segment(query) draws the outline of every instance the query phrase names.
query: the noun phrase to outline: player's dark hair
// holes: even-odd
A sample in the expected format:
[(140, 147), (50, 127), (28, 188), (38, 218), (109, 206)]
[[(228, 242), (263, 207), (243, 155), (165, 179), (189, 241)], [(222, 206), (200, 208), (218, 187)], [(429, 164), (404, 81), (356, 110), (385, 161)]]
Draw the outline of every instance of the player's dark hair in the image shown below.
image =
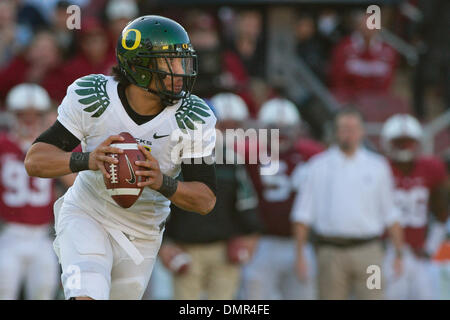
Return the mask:
[(116, 65), (112, 67), (111, 74), (113, 76), (114, 80), (125, 87), (131, 84), (131, 83), (128, 79), (121, 71), (120, 67), (117, 65)]

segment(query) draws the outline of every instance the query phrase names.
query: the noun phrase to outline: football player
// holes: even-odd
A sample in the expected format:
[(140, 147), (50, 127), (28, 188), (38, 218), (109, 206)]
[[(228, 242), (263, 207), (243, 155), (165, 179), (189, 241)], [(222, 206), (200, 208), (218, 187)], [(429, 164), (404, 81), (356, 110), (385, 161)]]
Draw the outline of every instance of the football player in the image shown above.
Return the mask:
[(4, 224), (0, 234), (0, 299), (19, 299), (21, 285), (24, 284), (24, 299), (54, 299), (58, 283), (58, 265), (56, 257), (53, 251), (50, 226), (53, 220), (52, 211), (54, 185), (53, 180), (29, 177), (25, 169), (23, 161), (26, 152), (34, 140), (44, 128), (45, 116), (51, 105), (49, 96), (43, 88), (35, 84), (21, 84), (11, 89), (6, 99), (7, 109), (13, 116), (13, 122), (9, 132), (5, 132), (0, 135), (0, 218)]
[[(278, 172), (273, 175), (261, 175), (261, 166), (257, 165), (249, 166), (250, 173), (255, 185), (259, 198), (261, 216), (265, 230), (259, 241), (252, 260), (244, 267), (242, 293), (242, 299), (315, 299), (315, 288), (313, 271), (303, 283), (297, 279), (295, 271), (296, 251), (296, 244), (292, 235), (290, 217), (291, 210), (303, 173), (305, 163), (309, 158), (323, 150), (322, 146), (311, 140), (304, 138), (300, 138), (301, 119), (296, 106), (288, 100), (283, 98), (274, 98), (263, 104), (258, 114), (258, 122), (267, 129), (279, 129), (279, 157)], [(308, 259), (310, 270), (314, 270), (314, 260), (312, 247), (308, 246), (305, 250), (305, 255)]]
[[(196, 55), (187, 33), (179, 23), (165, 17), (149, 15), (137, 18), (126, 26), (118, 40), (116, 50), (118, 66), (113, 69), (113, 77), (99, 74), (82, 77), (68, 87), (67, 94), (59, 107), (57, 122), (39, 137), (28, 152), (25, 162), (28, 173), (33, 176), (54, 177), (79, 171), (75, 184), (55, 204), (55, 221), (56, 237), (54, 246), (62, 267), (62, 279), (66, 299), (140, 299), (148, 283), (161, 242), (165, 222), (170, 210), (170, 201), (184, 210), (207, 214), (215, 206), (215, 167), (210, 161), (215, 142), (215, 116), (204, 101), (191, 93), (196, 76)], [(134, 173), (146, 179), (138, 185), (145, 188), (135, 204), (127, 209), (117, 206), (107, 191), (103, 178), (110, 178), (104, 166), (118, 162), (107, 154), (123, 152), (110, 144), (123, 139), (117, 134), (125, 130), (137, 139), (137, 147), (145, 155), (146, 161), (136, 161), (136, 165), (146, 168)], [(68, 151), (81, 142), (83, 149), (81, 153)], [(184, 182), (174, 180), (182, 170)]]
[[(382, 147), (390, 162), (396, 185), (395, 194), (396, 205), (401, 209), (405, 240), (407, 247), (404, 252), (404, 272), (396, 277), (391, 267), (394, 256), (393, 249), (388, 247), (386, 255), (386, 294), (389, 299), (429, 299), (433, 298), (432, 284), (427, 271), (427, 264), (445, 239), (446, 234), (445, 225), (447, 218), (447, 204), (445, 187), (446, 179), (446, 171), (445, 164), (439, 158), (430, 156), (426, 157), (420, 155), (420, 145), (423, 130), (419, 122), (412, 115), (402, 114), (397, 114), (387, 120), (382, 130)], [(430, 219), (429, 212), (434, 213), (434, 219)]]
[[(198, 299), (229, 300), (234, 298), (240, 283), (240, 277), (241, 265), (247, 262), (251, 256), (257, 240), (256, 232), (261, 228), (257, 213), (257, 197), (250, 179), (244, 165), (237, 163), (233, 148), (223, 146), (219, 138), (215, 154), (219, 197), (214, 211), (207, 217), (197, 217), (174, 207), (167, 225), (164, 243), (160, 251), (160, 257), (163, 263), (173, 274), (174, 299)], [(232, 93), (219, 93), (212, 97), (211, 102), (217, 118), (217, 127), (223, 134), (228, 129), (235, 129), (241, 127), (248, 117), (247, 105), (240, 97)], [(224, 152), (219, 152), (221, 147)]]

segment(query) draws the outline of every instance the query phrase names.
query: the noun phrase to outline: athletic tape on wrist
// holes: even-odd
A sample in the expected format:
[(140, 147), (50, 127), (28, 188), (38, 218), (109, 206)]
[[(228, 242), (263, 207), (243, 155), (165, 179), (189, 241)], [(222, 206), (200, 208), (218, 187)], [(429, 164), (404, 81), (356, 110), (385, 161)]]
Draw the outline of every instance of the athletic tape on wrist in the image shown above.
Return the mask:
[(163, 175), (163, 181), (161, 186), (159, 190), (157, 191), (159, 192), (167, 198), (171, 197), (176, 191), (177, 190), (178, 182), (178, 181), (166, 175)]
[(89, 156), (90, 152), (73, 152), (71, 155), (69, 164), (71, 171), (75, 173), (81, 171), (90, 169), (89, 168)]

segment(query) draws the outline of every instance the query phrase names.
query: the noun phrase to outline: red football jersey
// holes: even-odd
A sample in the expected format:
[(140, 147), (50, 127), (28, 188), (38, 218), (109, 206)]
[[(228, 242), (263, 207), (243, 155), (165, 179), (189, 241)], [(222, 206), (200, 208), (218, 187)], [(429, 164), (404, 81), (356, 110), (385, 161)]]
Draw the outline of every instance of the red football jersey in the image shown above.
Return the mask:
[(425, 242), (428, 222), (429, 202), (430, 195), (434, 188), (442, 184), (446, 179), (446, 170), (445, 165), (440, 159), (433, 157), (420, 157), (415, 162), (413, 170), (409, 174), (404, 174), (391, 162), (391, 166), (395, 181), (396, 188), (395, 193), (395, 201), (402, 212), (401, 223), (404, 229), (405, 242), (415, 249), (422, 249)]
[(297, 193), (299, 181), (301, 178), (303, 165), (312, 156), (324, 150), (323, 146), (312, 140), (302, 138), (289, 150), (279, 155), (278, 173), (271, 175), (261, 175), (261, 165), (249, 165), (248, 168), (259, 198), (259, 209), (265, 228), (267, 234), (279, 236), (290, 236), (292, 233), (290, 219), (291, 209)]
[(378, 92), (383, 93), (387, 91), (391, 85), (395, 69), (397, 57), (394, 49), (382, 40), (375, 37), (367, 47), (362, 37), (357, 32), (351, 35), (341, 40), (333, 50), (330, 66), (330, 85), (334, 94), (343, 100), (347, 97), (351, 97), (363, 91)]
[(0, 135), (0, 219), (6, 222), (20, 223), (34, 225), (41, 225), (51, 223), (53, 218), (53, 211), (52, 206), (54, 201), (53, 190), (53, 180), (33, 177), (29, 177), (27, 173), (23, 162), (25, 156), (18, 142), (8, 135), (4, 133)]

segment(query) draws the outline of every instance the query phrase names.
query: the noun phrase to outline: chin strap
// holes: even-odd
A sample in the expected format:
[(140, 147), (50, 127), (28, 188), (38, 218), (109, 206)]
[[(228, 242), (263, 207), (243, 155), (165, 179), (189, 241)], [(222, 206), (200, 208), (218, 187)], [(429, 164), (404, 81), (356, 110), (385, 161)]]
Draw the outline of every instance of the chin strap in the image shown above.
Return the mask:
[(170, 106), (175, 104), (180, 99), (174, 100), (176, 99), (171, 99), (164, 94), (161, 93), (155, 90), (148, 88), (144, 88), (145, 90), (158, 96), (161, 100), (161, 102), (164, 108), (165, 107)]

